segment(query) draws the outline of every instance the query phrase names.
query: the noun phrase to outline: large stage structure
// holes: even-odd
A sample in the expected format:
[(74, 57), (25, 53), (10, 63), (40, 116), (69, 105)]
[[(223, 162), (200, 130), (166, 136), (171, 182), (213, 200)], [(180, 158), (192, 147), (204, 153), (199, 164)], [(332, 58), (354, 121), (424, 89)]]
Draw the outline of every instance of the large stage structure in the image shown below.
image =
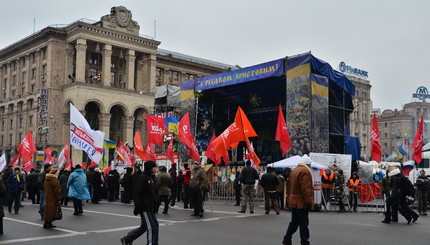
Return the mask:
[[(201, 151), (205, 150), (214, 132), (217, 136), (233, 122), (237, 108), (241, 106), (259, 136), (251, 139), (257, 154), (264, 164), (282, 159), (279, 143), (275, 141), (278, 107), (280, 103), (283, 107), (291, 140), (293, 144), (287, 155), (307, 154), (311, 152), (349, 154), (353, 155), (352, 160), (358, 160), (360, 153), (360, 144), (358, 138), (349, 136), (349, 115), (353, 110), (352, 97), (355, 92), (354, 84), (343, 74), (334, 70), (329, 64), (315, 57), (310, 53), (304, 53), (228, 72), (187, 81), (181, 83), (181, 105), (183, 113), (190, 112), (198, 146)], [(239, 144), (237, 150), (231, 150), (232, 162), (242, 161), (244, 145)]]

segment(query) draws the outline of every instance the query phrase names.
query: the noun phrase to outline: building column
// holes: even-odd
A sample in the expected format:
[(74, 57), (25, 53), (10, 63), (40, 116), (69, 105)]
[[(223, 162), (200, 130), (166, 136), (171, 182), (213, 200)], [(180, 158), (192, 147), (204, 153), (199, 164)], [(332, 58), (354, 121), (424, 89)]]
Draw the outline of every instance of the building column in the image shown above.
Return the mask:
[[(73, 45), (67, 44), (66, 50), (65, 69), (66, 70), (65, 77), (65, 84), (70, 83), (74, 82), (73, 81), (74, 78), (73, 77), (74, 75), (76, 76), (75, 72), (73, 69), (73, 60), (75, 52)], [(73, 79), (69, 78), (69, 74), (71, 76)]]
[(127, 79), (126, 84), (127, 82), (126, 88), (130, 90), (134, 90), (134, 81), (135, 67), (135, 63), (136, 55), (135, 57), (135, 52), (136, 51), (128, 49), (127, 52), (125, 59), (126, 59), (126, 77)]
[[(154, 91), (154, 90), (156, 86), (156, 55), (154, 54), (150, 54), (149, 57), (148, 78), (149, 84), (149, 91)], [(163, 81), (168, 81), (166, 80), (165, 80)], [(167, 72), (166, 70), (165, 72)]]
[(130, 145), (133, 141), (133, 139), (134, 117), (124, 116), (126, 117), (123, 117), (123, 135), (124, 145), (127, 141)]
[(105, 86), (111, 86), (111, 64), (112, 46), (110, 45), (106, 44), (103, 46), (102, 55), (102, 84)]
[(87, 50), (86, 40), (84, 39), (78, 39), (76, 45), (76, 63), (75, 61), (76, 67), (76, 81), (81, 82), (86, 82), (85, 76), (86, 77), (85, 73), (86, 63), (86, 48)]

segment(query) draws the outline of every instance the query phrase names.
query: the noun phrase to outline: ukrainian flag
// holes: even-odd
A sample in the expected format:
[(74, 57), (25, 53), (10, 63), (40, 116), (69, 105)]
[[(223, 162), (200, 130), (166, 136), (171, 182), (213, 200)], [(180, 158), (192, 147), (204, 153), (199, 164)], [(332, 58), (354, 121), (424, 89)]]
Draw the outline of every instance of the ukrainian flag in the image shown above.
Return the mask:
[(169, 117), (165, 119), (165, 123), (166, 127), (168, 130), (168, 132), (171, 132), (177, 135), (178, 135), (178, 126), (179, 120), (173, 116), (171, 114)]
[(406, 151), (402, 148), (402, 146), (401, 144), (398, 148), (398, 150), (397, 155), (398, 159), (402, 161), (405, 155), (407, 155)]
[(116, 147), (116, 142), (112, 140), (106, 139), (104, 139), (103, 148), (106, 149), (112, 149)]

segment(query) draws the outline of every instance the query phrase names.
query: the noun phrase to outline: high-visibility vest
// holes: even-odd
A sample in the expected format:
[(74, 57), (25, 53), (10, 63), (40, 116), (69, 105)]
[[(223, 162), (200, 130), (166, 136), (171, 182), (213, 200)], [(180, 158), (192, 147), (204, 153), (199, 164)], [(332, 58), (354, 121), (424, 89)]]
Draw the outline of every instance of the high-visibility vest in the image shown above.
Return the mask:
[[(323, 172), (323, 176), (322, 174), (324, 180), (328, 180), (333, 181), (334, 177), (334, 174), (330, 174), (328, 177), (325, 172), (324, 174)], [(333, 189), (333, 184), (330, 184), (322, 182), (322, 188), (328, 188)]]
[(361, 181), (360, 179), (356, 179), (355, 181), (351, 178), (350, 180), (349, 178), (349, 183), (348, 185), (350, 189), (348, 190), (352, 192), (357, 192), (358, 190), (358, 188), (357, 188)]

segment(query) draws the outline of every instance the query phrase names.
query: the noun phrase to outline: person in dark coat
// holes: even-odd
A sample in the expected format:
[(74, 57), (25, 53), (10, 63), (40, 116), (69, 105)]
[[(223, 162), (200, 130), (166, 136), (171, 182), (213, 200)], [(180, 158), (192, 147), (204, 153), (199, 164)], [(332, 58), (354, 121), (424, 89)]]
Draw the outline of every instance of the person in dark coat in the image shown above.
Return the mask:
[(254, 207), (255, 185), (257, 179), (258, 181), (259, 177), (258, 171), (255, 168), (251, 167), (251, 161), (247, 160), (245, 164), (247, 166), (246, 167), (242, 169), (240, 176), (240, 181), (242, 185), (242, 200), (241, 209), (238, 213), (245, 213), (246, 211), (247, 206), (249, 205), (250, 213), (253, 214), (254, 212)]
[(236, 202), (234, 206), (240, 206), (241, 196), (241, 187), (240, 176), (240, 172), (236, 170), (235, 177), (233, 185), (235, 192), (235, 198)]
[(274, 168), (268, 167), (267, 169), (267, 173), (264, 174), (261, 178), (260, 184), (264, 190), (265, 198), (265, 214), (269, 214), (272, 206), (273, 206), (277, 215), (279, 215), (279, 208), (276, 189), (279, 184), (280, 184), (278, 179)]
[[(92, 182), (93, 184), (94, 172), (95, 168), (94, 167), (90, 167), (86, 173), (87, 183), (88, 188), (91, 198), (93, 197), (93, 186)], [(85, 201), (88, 202), (88, 201), (89, 200)]]
[(44, 166), (44, 168), (43, 172), (40, 173), (38, 177), (38, 183), (40, 195), (40, 200), (39, 211), (39, 215), (40, 213), (42, 220), (43, 218), (45, 205), (44, 196), (44, 183), (46, 174), (49, 173), (52, 168), (52, 165), (48, 163), (47, 162)]
[(176, 196), (177, 198), (178, 185), (177, 172), (176, 163), (174, 162), (170, 165), (173, 166), (169, 169), (169, 173), (171, 177), (171, 182), (170, 186), (171, 190), (171, 194), (169, 198), (169, 202), (171, 206), (175, 206)]
[(11, 214), (12, 204), (14, 204), (14, 208), (15, 214), (18, 214), (20, 206), (20, 203), (21, 193), (24, 187), (24, 179), (22, 179), (21, 171), (20, 167), (15, 167), (14, 170), (13, 174), (9, 176), (8, 180), (6, 181), (7, 191), (9, 197), (8, 210)]
[(113, 170), (110, 170), (107, 176), (107, 182), (108, 198), (108, 202), (113, 202), (115, 201), (115, 197), (118, 184), (118, 181), (115, 175)]
[(38, 169), (36, 169), (28, 175), (26, 185), (27, 183), (27, 189), (29, 194), (29, 198), (32, 202), (32, 204), (39, 204), (40, 202), (40, 195), (38, 183), (38, 179), (40, 172)]
[(115, 200), (118, 200), (119, 198), (120, 188), (119, 181), (121, 176), (120, 176), (119, 172), (115, 169), (114, 168), (113, 173), (116, 179), (116, 184), (117, 182), (116, 186), (115, 195)]
[(177, 202), (181, 202), (179, 201), (183, 200), (183, 189), (184, 181), (183, 172), (180, 170), (179, 169), (178, 176), (178, 182), (177, 191), (178, 189), (177, 194)]
[(3, 202), (6, 192), (6, 188), (3, 181), (3, 175), (4, 174), (0, 173), (0, 235), (3, 235), (3, 217), (5, 216), (4, 213), (3, 206)]
[(158, 209), (159, 201), (158, 190), (155, 177), (156, 171), (156, 163), (153, 161), (147, 161), (144, 165), (144, 172), (137, 177), (134, 189), (133, 198), (135, 207), (133, 213), (136, 215), (140, 215), (141, 219), (141, 223), (139, 227), (131, 231), (125, 236), (120, 239), (123, 245), (130, 245), (135, 240), (147, 231), (147, 244), (158, 245), (159, 225), (155, 211)]
[(68, 192), (67, 184), (69, 176), (70, 176), (70, 171), (66, 170), (64, 170), (64, 171), (59, 178), (59, 180), (61, 191), (61, 205), (66, 206), (67, 206), (69, 201)]
[(427, 215), (427, 207), (428, 193), (430, 186), (430, 182), (426, 174), (425, 170), (420, 170), (420, 174), (417, 178), (416, 183), (417, 191), (418, 207), (418, 211), (420, 215)]
[(189, 206), (190, 202), (190, 198), (191, 194), (190, 188), (191, 172), (188, 164), (184, 164), (183, 179), (184, 185), (184, 193), (183, 197), (184, 209), (188, 209), (190, 207), (193, 208), (190, 206)]
[(133, 179), (132, 173), (133, 169), (131, 167), (127, 167), (126, 169), (126, 173), (124, 174), (122, 179), (121, 184), (124, 190), (124, 200), (123, 198), (124, 203), (130, 203), (132, 198), (133, 193), (132, 192), (133, 186), (132, 177)]
[(102, 180), (102, 176), (100, 172), (99, 168), (95, 168), (92, 180), (93, 193), (91, 201), (94, 204), (99, 204), (100, 196), (101, 196)]
[(160, 202), (164, 202), (164, 209), (163, 214), (167, 214), (169, 205), (169, 187), (171, 183), (171, 177), (167, 172), (167, 170), (165, 166), (161, 166), (163, 167), (160, 167), (160, 172), (157, 177), (157, 184), (159, 191)]
[(43, 226), (44, 229), (49, 229), (57, 227), (52, 224), (53, 220), (54, 222), (54, 217), (56, 210), (58, 204), (59, 206), (61, 199), (61, 191), (60, 184), (58, 180), (58, 170), (56, 169), (52, 169), (49, 174), (46, 175), (45, 180), (44, 191), (45, 189), (45, 201), (44, 220), (45, 222)]

